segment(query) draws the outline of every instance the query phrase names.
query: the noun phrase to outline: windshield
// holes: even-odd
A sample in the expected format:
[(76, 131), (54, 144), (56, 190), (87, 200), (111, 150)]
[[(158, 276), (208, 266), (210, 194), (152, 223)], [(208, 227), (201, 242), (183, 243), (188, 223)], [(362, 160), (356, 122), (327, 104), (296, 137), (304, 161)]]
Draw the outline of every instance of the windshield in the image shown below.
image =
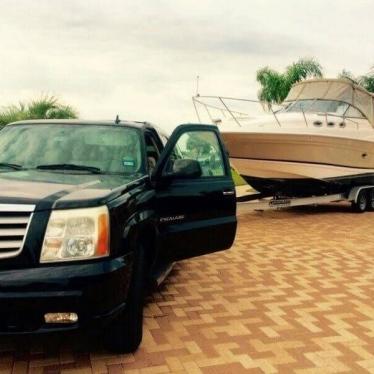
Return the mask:
[(0, 132), (0, 163), (8, 163), (15, 164), (27, 169), (47, 165), (71, 164), (76, 166), (75, 170), (79, 170), (78, 166), (82, 166), (96, 168), (104, 173), (113, 173), (134, 174), (142, 171), (142, 156), (139, 130), (130, 127), (102, 125), (29, 124), (31, 125), (17, 125), (6, 127)]
[(339, 101), (331, 100), (300, 100), (291, 102), (283, 111), (290, 112), (306, 112), (327, 113), (331, 113), (337, 115), (342, 116), (344, 115), (348, 117), (363, 118), (363, 116), (358, 110), (347, 103)]

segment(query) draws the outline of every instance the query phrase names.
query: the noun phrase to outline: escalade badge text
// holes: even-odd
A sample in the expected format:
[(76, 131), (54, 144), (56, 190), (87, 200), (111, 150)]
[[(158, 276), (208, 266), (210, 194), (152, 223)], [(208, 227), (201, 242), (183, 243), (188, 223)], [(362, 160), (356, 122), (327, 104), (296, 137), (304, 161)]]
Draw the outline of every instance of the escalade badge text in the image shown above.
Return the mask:
[(160, 223), (170, 222), (183, 220), (185, 217), (185, 215), (175, 215), (177, 216), (161, 217), (160, 218)]

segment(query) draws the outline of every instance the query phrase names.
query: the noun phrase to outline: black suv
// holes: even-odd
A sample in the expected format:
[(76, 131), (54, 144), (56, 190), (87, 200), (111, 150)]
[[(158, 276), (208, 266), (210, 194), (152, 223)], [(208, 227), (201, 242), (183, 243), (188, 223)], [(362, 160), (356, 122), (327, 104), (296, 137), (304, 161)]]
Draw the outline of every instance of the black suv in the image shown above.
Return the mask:
[(101, 327), (109, 348), (119, 352), (133, 352), (141, 343), (144, 293), (150, 284), (159, 283), (175, 261), (229, 248), (233, 242), (236, 230), (236, 209), (235, 190), (225, 149), (216, 126), (187, 124), (177, 127), (169, 139), (154, 126), (147, 123), (127, 122), (89, 122), (60, 120), (62, 121), (24, 121), (7, 125), (0, 134), (0, 334), (19, 334), (60, 331), (85, 327), (97, 331), (97, 327)]

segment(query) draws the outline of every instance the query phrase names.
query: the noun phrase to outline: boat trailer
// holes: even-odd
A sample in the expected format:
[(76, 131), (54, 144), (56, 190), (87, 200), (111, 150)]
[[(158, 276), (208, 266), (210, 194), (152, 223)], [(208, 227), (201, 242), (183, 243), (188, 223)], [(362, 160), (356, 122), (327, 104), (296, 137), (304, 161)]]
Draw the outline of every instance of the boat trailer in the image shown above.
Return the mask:
[(237, 215), (242, 215), (252, 211), (275, 210), (300, 206), (315, 205), (346, 201), (350, 202), (353, 211), (360, 213), (367, 211), (374, 211), (374, 185), (366, 185), (362, 186), (356, 186), (344, 193), (304, 197), (289, 197), (283, 196), (265, 197), (259, 193), (251, 193), (242, 195), (237, 198)]

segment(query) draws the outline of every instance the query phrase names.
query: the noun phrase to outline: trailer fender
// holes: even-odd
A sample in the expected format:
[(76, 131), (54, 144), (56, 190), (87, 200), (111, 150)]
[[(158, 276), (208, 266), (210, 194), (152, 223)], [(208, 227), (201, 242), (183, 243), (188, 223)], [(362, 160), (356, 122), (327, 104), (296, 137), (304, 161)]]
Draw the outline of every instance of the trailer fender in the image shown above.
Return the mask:
[(359, 194), (362, 190), (368, 190), (374, 188), (374, 186), (372, 185), (366, 185), (362, 186), (358, 186), (351, 189), (348, 195), (348, 199), (349, 201), (357, 203), (357, 199)]

